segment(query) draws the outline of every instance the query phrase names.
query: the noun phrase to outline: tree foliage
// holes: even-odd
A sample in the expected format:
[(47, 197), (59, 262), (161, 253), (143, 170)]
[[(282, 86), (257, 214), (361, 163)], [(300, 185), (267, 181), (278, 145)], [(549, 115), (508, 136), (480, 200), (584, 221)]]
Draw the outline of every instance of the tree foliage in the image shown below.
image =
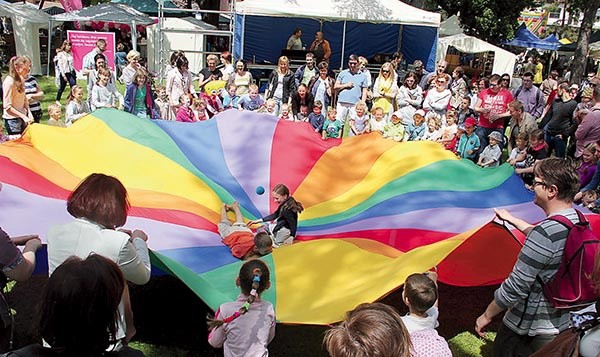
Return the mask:
[(592, 31), (592, 27), (594, 23), (597, 11), (600, 6), (600, 0), (592, 0), (580, 4), (580, 10), (583, 11), (584, 17), (581, 25), (578, 39), (573, 62), (572, 60), (571, 69), (572, 74), (571, 81), (574, 83), (579, 83), (583, 77), (586, 65), (589, 48), (589, 44)]
[(437, 0), (438, 5), (450, 15), (459, 13), (459, 17), (462, 25), (466, 33), (492, 43), (499, 44), (503, 41), (514, 37), (515, 30), (518, 26), (517, 20), (522, 10), (529, 6), (533, 6), (533, 0)]

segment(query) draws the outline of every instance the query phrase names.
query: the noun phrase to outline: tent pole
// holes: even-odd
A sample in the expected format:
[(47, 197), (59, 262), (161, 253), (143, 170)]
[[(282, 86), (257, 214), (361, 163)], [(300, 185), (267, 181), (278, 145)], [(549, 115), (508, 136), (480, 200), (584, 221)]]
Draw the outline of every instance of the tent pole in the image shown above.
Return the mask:
[(49, 19), (48, 34), (47, 53), (47, 71), (46, 75), (49, 76), (50, 74), (51, 53), (52, 33), (53, 23), (52, 19)]
[(137, 51), (137, 31), (136, 24), (135, 20), (132, 20), (131, 27), (132, 25), (132, 46), (134, 51)]
[(344, 57), (345, 47), (346, 29), (346, 21), (344, 21), (343, 26), (342, 46), (341, 53), (340, 70), (340, 71), (343, 70)]
[(399, 29), (398, 39), (397, 50), (399, 52), (401, 52), (402, 46), (403, 28), (403, 24), (400, 24)]
[(241, 38), (241, 46), (240, 55), (241, 59), (244, 59), (245, 40), (245, 19), (246, 15), (244, 14), (242, 18)]

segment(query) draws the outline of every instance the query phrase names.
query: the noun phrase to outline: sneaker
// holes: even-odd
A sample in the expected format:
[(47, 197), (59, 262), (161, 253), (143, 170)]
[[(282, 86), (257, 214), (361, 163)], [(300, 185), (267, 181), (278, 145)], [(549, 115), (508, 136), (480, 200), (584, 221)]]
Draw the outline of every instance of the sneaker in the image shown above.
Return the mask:
[(281, 245), (292, 245), (294, 240), (294, 237), (291, 236), (285, 240)]

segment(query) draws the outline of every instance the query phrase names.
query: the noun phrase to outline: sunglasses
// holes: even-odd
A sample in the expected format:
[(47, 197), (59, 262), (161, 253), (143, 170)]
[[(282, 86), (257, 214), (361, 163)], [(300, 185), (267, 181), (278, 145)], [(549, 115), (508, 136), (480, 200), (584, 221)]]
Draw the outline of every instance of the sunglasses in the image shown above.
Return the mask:
[(388, 70), (382, 70), (382, 73), (390, 73), (390, 71)]
[(440, 84), (444, 84), (447, 82), (445, 81), (436, 81), (436, 83)]
[(499, 85), (496, 83), (489, 83), (489, 86), (492, 87), (496, 87)]

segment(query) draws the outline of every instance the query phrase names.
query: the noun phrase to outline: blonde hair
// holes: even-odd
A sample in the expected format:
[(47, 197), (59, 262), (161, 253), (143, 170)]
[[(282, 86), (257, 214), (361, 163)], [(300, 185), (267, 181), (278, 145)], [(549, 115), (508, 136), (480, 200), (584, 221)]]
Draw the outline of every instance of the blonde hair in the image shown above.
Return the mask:
[(366, 113), (367, 109), (367, 103), (366, 105), (365, 101), (359, 100), (355, 105), (355, 109), (362, 108)]
[(62, 112), (61, 107), (61, 106), (55, 103), (51, 103), (53, 104), (49, 104), (47, 108), (48, 114), (49, 114), (53, 111), (59, 110), (58, 111)]
[[(289, 65), (289, 61), (288, 57), (284, 56), (280, 56), (278, 60), (277, 73), (282, 74), (287, 74), (280, 71), (280, 65), (284, 63), (288, 64), (288, 67)], [(289, 67), (288, 68), (288, 73), (289, 71)]]
[(127, 55), (126, 58), (128, 62), (130, 62), (137, 58), (139, 59), (141, 55), (140, 52), (134, 50), (130, 50)]

